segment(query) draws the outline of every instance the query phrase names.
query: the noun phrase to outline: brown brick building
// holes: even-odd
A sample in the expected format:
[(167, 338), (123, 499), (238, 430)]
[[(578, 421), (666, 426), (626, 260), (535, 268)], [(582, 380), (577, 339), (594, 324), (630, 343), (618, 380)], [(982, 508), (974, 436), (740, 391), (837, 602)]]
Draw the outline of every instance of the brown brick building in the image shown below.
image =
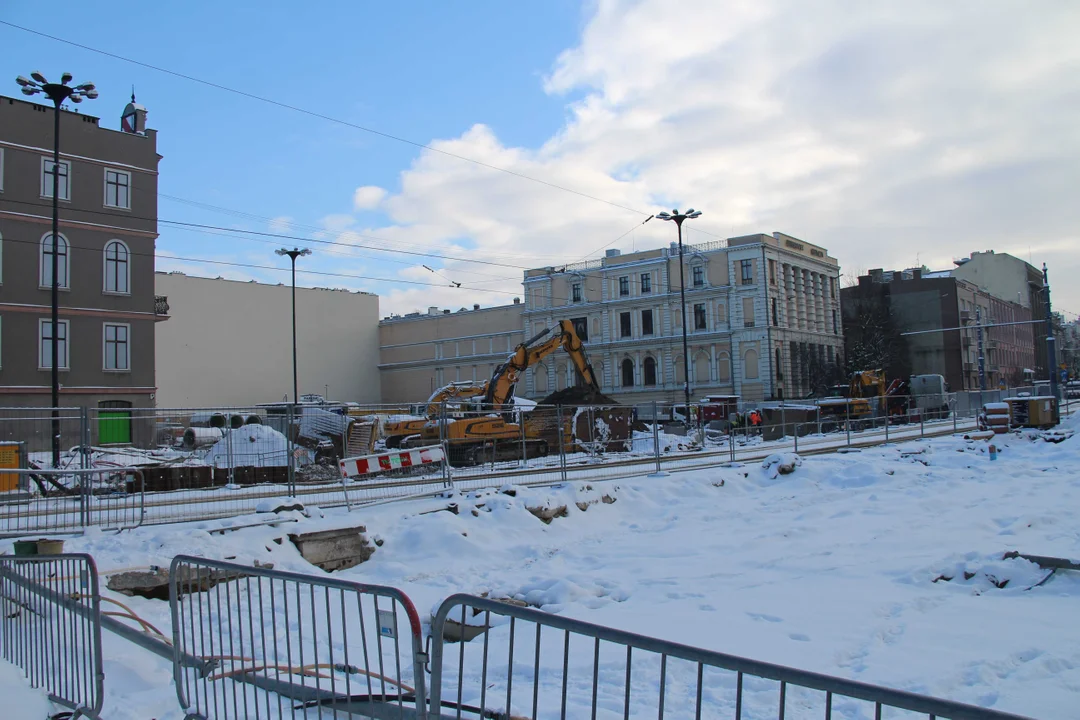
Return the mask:
[[(126, 111), (136, 114), (134, 133), (102, 128), (97, 117), (66, 111), (61, 112), (61, 153), (59, 187), (59, 238), (55, 245), (51, 236), (53, 107), (0, 96), (0, 406), (48, 406), (51, 402), (51, 341), (59, 342), (61, 405), (120, 409), (153, 406), (155, 389), (154, 324), (166, 318), (167, 306), (154, 297), (154, 251), (157, 234), (157, 179), (159, 159), (155, 130), (145, 130), (145, 109), (132, 103)], [(59, 253), (59, 328), (51, 328), (51, 276), (53, 247)]]

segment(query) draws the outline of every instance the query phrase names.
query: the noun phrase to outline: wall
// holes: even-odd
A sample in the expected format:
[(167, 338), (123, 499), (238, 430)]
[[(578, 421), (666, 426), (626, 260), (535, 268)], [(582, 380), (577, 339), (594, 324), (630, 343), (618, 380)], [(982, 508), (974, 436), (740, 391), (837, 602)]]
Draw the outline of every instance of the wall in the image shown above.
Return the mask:
[[(292, 393), (291, 287), (159, 273), (154, 275), (158, 295), (168, 296), (170, 319), (157, 328), (158, 407), (230, 406), (278, 401)], [(330, 399), (366, 403), (378, 402), (380, 395), (378, 364), (378, 297), (371, 294), (297, 287), (296, 300), (299, 394), (323, 394), (326, 385)]]

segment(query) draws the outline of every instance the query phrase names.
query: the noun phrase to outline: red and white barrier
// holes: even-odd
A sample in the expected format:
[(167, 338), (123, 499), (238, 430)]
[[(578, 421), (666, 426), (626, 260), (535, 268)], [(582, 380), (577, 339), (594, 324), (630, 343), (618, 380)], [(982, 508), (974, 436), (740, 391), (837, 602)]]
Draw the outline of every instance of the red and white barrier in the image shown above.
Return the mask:
[(445, 456), (442, 446), (432, 446), (421, 448), (345, 459), (341, 460), (339, 464), (342, 475), (345, 478), (440, 462), (444, 460)]

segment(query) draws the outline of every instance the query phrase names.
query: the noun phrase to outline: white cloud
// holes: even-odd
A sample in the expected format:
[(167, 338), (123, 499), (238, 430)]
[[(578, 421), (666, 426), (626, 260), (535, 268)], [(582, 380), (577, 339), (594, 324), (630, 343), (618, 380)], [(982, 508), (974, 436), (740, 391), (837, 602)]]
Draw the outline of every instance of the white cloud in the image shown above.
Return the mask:
[(271, 219), (268, 224), (269, 232), (282, 233), (290, 232), (293, 228), (294, 219), (290, 216), (278, 216)]
[(387, 195), (387, 191), (381, 187), (375, 186), (360, 186), (354, 192), (353, 201), (354, 209), (360, 211), (377, 209)]
[[(538, 148), (507, 147), (487, 125), (476, 125), (459, 137), (432, 141), (431, 146), (606, 200), (607, 204), (425, 150), (402, 175), (399, 192), (385, 196), (380, 188), (359, 188), (389, 216), (390, 226), (367, 231), (395, 248), (437, 247), (450, 256), (488, 259), (513, 266), (557, 265), (581, 258), (608, 243), (658, 208), (691, 205), (705, 212), (687, 239), (698, 242), (751, 232), (781, 230), (826, 246), (847, 267), (899, 267), (930, 259), (939, 262), (989, 248), (1040, 248), (1031, 258), (1065, 279), (1078, 269), (1080, 206), (1072, 197), (1080, 179), (1080, 138), (1073, 120), (1080, 109), (1080, 46), (1071, 40), (1080, 22), (1080, 4), (1043, 4), (1037, 14), (1021, 3), (987, 3), (979, 1), (885, 3), (683, 0), (599, 0), (577, 46), (560, 53), (543, 85), (550, 94), (585, 93), (569, 105), (566, 125)], [(483, 267), (445, 259), (435, 268), (457, 282), (506, 294), (408, 286), (384, 294), (383, 309), (401, 312), (438, 303), (452, 307), (503, 302), (520, 293), (521, 267)], [(633, 234), (639, 247), (664, 245), (673, 238), (673, 228), (652, 222)], [(1080, 311), (1080, 290), (1057, 283), (1054, 304), (1071, 311)]]

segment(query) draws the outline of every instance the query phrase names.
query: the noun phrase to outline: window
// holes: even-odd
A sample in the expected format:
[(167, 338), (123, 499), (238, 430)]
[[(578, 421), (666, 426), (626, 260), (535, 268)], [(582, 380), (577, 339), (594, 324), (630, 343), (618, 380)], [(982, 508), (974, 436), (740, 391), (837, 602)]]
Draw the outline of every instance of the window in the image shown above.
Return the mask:
[(750, 285), (754, 283), (753, 274), (753, 261), (749, 259), (740, 261), (741, 273), (741, 285)]
[(630, 292), (629, 287), (629, 276), (623, 276), (619, 278), (619, 296), (629, 296)]
[(701, 303), (694, 305), (693, 311), (694, 315), (694, 326), (695, 330), (705, 330), (707, 327), (705, 304)]
[(717, 307), (717, 324), (722, 325), (727, 324), (727, 318), (726, 307), (724, 303), (719, 303)]
[[(52, 269), (54, 246), (52, 233), (48, 233), (42, 238), (40, 256), (40, 269), (39, 278), (41, 287), (51, 287), (53, 282)], [(60, 288), (69, 288), (68, 244), (67, 239), (61, 234), (55, 244), (57, 257), (57, 283)]]
[(129, 294), (129, 252), (127, 246), (119, 240), (112, 240), (105, 246), (104, 267), (104, 291), (108, 293)]
[(621, 372), (622, 386), (627, 387), (632, 387), (634, 384), (634, 367), (632, 359), (627, 358), (622, 361), (621, 368)]
[(648, 273), (642, 273), (640, 276), (640, 289), (642, 294), (651, 293), (651, 275)]
[(772, 321), (773, 326), (778, 326), (778, 320), (777, 303), (775, 298), (771, 299)]
[(723, 383), (730, 382), (731, 376), (731, 363), (729, 355), (726, 353), (721, 353), (718, 357), (718, 380)]
[(620, 338), (626, 338), (631, 336), (631, 312), (622, 312), (620, 315)]
[(773, 258), (768, 260), (769, 270), (770, 282), (773, 286), (777, 284), (776, 267), (776, 262)]
[(654, 331), (653, 324), (653, 314), (651, 309), (642, 310), (641, 318), (642, 322), (642, 335), (653, 335)]
[(4, 191), (3, 190), (4, 162), (4, 149), (0, 147), (0, 192)]
[[(42, 319), (39, 323), (39, 369), (52, 369), (52, 362), (53, 325), (51, 321)], [(68, 339), (69, 335), (68, 330), (69, 321), (63, 320), (58, 323), (58, 331), (56, 335), (58, 354), (58, 368), (63, 369), (68, 369)]]
[(839, 329), (837, 323), (837, 312), (834, 308), (832, 311), (832, 318), (833, 330), (834, 334), (839, 334)]
[(580, 283), (574, 283), (572, 286), (572, 302), (582, 302), (583, 298), (582, 291), (582, 287)]
[(130, 370), (129, 340), (130, 326), (125, 324), (106, 324), (104, 326), (104, 356), (103, 369), (109, 371), (125, 371)]
[(583, 317), (578, 318), (572, 318), (571, 322), (580, 340), (584, 342), (588, 341), (588, 325), (587, 318)]
[(781, 350), (777, 347), (775, 350), (775, 365), (777, 378), (778, 382), (783, 380), (783, 374), (781, 360)]
[(704, 270), (703, 266), (697, 265), (692, 268), (693, 287), (704, 287)]
[(656, 369), (656, 361), (651, 357), (646, 357), (644, 361), (643, 370), (644, 377), (642, 383), (646, 386), (654, 386), (657, 384)]
[(758, 379), (759, 375), (758, 362), (758, 354), (754, 349), (746, 351), (744, 363), (744, 375), (746, 379)]
[(130, 184), (131, 176), (129, 172), (105, 168), (105, 206), (123, 209), (130, 209)]
[[(41, 196), (45, 198), (53, 198), (53, 187), (54, 179), (53, 174), (54, 164), (51, 159), (42, 157), (42, 181)], [(59, 165), (58, 182), (58, 199), (66, 201), (70, 201), (70, 180), (69, 176), (70, 168), (70, 163), (67, 161), (60, 161)]]
[(755, 313), (753, 301), (753, 298), (748, 297), (743, 299), (743, 307), (744, 327), (749, 328), (755, 327)]

